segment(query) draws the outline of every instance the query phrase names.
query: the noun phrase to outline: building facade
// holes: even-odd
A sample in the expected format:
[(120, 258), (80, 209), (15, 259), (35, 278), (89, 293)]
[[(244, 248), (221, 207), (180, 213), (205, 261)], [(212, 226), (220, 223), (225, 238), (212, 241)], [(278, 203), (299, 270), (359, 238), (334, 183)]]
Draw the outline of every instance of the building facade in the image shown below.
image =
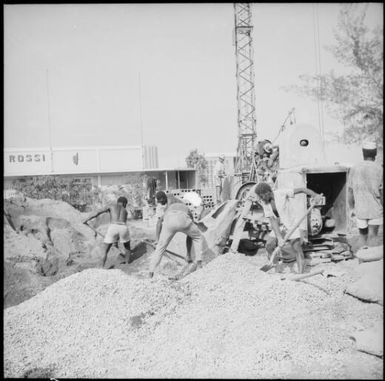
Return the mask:
[(47, 175), (77, 174), (86, 173), (112, 173), (117, 172), (150, 170), (158, 168), (158, 156), (157, 147), (151, 146), (104, 146), (100, 147), (56, 147), (51, 149), (47, 148), (8, 148), (4, 149), (4, 176)]
[(5, 189), (9, 188), (14, 180), (21, 179), (26, 179), (36, 176), (45, 176), (49, 175), (70, 178), (74, 178), (91, 183), (96, 186), (120, 184), (126, 184), (139, 175), (144, 175), (155, 178), (163, 189), (195, 188), (196, 182), (196, 169), (180, 168), (159, 168), (157, 147), (153, 146), (104, 146), (100, 147), (72, 147), (40, 148), (4, 148), (4, 185)]

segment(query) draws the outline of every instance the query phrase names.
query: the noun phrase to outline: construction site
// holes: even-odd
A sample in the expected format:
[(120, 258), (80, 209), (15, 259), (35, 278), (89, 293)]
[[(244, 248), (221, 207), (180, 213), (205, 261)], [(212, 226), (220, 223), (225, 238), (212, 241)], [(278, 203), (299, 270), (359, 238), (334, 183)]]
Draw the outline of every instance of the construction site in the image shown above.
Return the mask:
[[(342, 159), (337, 162), (328, 156), (322, 130), (309, 124), (295, 122), (295, 108), (290, 109), (276, 135), (267, 140), (259, 137), (256, 113), (252, 10), (249, 3), (234, 3), (233, 7), (237, 117), (234, 168), (221, 178), (220, 186), (204, 187), (197, 181), (196, 168), (162, 170), (149, 164), (146, 171), (137, 168), (122, 181), (124, 169), (116, 170), (104, 184), (96, 170), (95, 179), (84, 185), (92, 195), (81, 204), (64, 195), (65, 182), (55, 185), (55, 196), (48, 197), (46, 190), (54, 188), (53, 182), (36, 182), (40, 175), (11, 173), (4, 191), (3, 256), (4, 378), (143, 378), (320, 379), (383, 379), (383, 238), (381, 185), (381, 218), (367, 218), (366, 245), (362, 242), (365, 227), (357, 213), (350, 201), (354, 194), (353, 166)], [(169, 239), (164, 237), (173, 205), (182, 205), (191, 220), (189, 227), (171, 230)], [(277, 196), (289, 189), (291, 193), (289, 215), (291, 219), (280, 239), (275, 223), (284, 221), (284, 209)], [(130, 238), (108, 241), (113, 223), (127, 227)], [(362, 145), (364, 151), (378, 151), (370, 142)], [(185, 236), (194, 238), (192, 249)], [(166, 196), (166, 206), (161, 203), (162, 193)], [(55, 173), (55, 179), (70, 177)], [(269, 192), (273, 201), (263, 198)], [(300, 242), (299, 255), (294, 242)], [(371, 229), (376, 223), (375, 238)], [(150, 154), (148, 162), (156, 162)]]

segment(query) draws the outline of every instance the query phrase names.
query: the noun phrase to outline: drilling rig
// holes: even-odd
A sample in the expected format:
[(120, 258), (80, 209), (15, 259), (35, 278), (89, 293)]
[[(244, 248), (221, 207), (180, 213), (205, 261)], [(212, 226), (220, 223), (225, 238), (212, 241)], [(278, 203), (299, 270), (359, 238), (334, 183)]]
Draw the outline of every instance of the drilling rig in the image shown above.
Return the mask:
[(234, 38), (236, 61), (237, 99), (238, 116), (237, 120), (238, 128), (238, 137), (237, 158), (235, 168), (236, 175), (241, 177), (243, 183), (247, 181), (252, 167), (254, 146), (257, 135), (256, 130), (255, 103), (254, 78), (253, 45), (252, 47), (252, 15), (249, 3), (234, 3), (234, 13), (235, 19)]
[[(278, 136), (283, 133), (283, 140), (282, 149), (277, 148), (275, 152), (281, 156), (280, 160), (275, 162), (278, 168), (273, 168), (271, 162), (265, 173), (275, 171), (274, 183), (281, 187), (307, 187), (326, 196), (326, 201), (316, 207), (301, 226), (312, 241), (310, 245), (314, 251), (315, 246), (314, 242), (319, 241), (322, 249), (329, 249), (334, 246), (333, 240), (341, 239), (335, 235), (344, 233), (350, 229), (347, 216), (348, 209), (346, 203), (347, 197), (346, 192), (347, 166), (335, 166), (320, 167), (324, 162), (320, 145), (322, 140), (317, 131), (310, 126), (296, 124), (293, 107), (289, 112), (278, 133), (277, 137), (272, 142), (265, 140), (271, 144), (270, 150)], [(232, 251), (237, 251), (242, 237), (248, 234), (250, 240), (259, 246), (265, 244), (265, 236), (271, 231), (271, 227), (264, 215), (261, 205), (248, 196), (253, 192), (252, 188), (260, 181), (268, 182), (260, 172), (268, 161), (265, 157), (265, 141), (257, 142), (255, 107), (255, 92), (253, 47), (252, 33), (253, 29), (251, 8), (249, 3), (234, 3), (234, 39), (236, 62), (238, 144), (234, 175), (237, 179), (235, 198), (241, 201), (239, 205), (240, 214), (236, 222), (232, 227), (230, 238)], [(297, 208), (305, 211), (307, 207), (306, 196), (296, 198)], [(289, 120), (293, 127), (286, 129), (286, 124)], [(332, 230), (335, 237), (328, 236)], [(295, 167), (299, 165), (300, 169)]]

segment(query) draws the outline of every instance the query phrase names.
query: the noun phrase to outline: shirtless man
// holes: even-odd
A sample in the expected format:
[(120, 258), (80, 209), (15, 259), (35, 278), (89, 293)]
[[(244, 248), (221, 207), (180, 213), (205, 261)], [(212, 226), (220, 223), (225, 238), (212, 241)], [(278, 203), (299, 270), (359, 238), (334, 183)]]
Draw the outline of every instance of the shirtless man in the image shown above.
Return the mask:
[(109, 212), (110, 214), (110, 224), (104, 239), (103, 252), (103, 258), (102, 267), (104, 267), (107, 257), (108, 252), (113, 244), (118, 243), (118, 238), (120, 238), (120, 242), (123, 243), (125, 254), (126, 262), (128, 265), (130, 258), (131, 253), (130, 244), (130, 236), (128, 227), (126, 223), (127, 219), (127, 209), (126, 211), (127, 199), (124, 197), (119, 197), (116, 205), (112, 205), (100, 210), (89, 217), (83, 222), (86, 223), (90, 220), (95, 218), (101, 214)]

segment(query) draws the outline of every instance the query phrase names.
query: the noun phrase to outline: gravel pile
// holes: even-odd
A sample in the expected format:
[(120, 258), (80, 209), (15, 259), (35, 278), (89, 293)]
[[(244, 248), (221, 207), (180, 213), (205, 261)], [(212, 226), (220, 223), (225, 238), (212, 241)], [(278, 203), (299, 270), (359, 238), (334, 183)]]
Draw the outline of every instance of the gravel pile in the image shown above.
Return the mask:
[[(137, 358), (123, 373), (108, 373), (117, 377), (123, 374), (141, 377), (182, 377), (215, 378), (296, 377), (313, 372), (314, 376), (331, 377), (344, 377), (343, 363), (335, 359), (340, 351), (351, 351), (353, 343), (341, 325), (349, 317), (350, 307), (339, 311), (338, 306), (344, 296), (341, 291), (340, 300), (333, 298), (334, 306), (330, 305), (330, 295), (319, 289), (301, 282), (281, 281), (279, 274), (268, 274), (258, 271), (258, 267), (251, 266), (248, 258), (226, 254), (209, 263), (206, 268), (189, 276), (183, 283), (191, 294), (191, 299), (187, 301), (177, 310), (177, 314), (169, 316), (142, 344), (141, 348), (145, 348), (145, 352), (130, 352), (130, 358)], [(380, 317), (381, 311), (375, 309), (366, 313)]]
[(324, 278), (320, 275), (310, 278), (318, 285), (302, 282), (282, 281), (279, 274), (267, 274), (258, 270), (257, 259), (241, 255), (225, 254), (215, 259), (202, 269), (178, 282), (170, 282), (161, 277), (151, 280), (133, 278), (118, 270), (87, 270), (63, 279), (28, 301), (5, 310), (4, 341), (5, 377), (20, 377), (40, 366), (40, 373), (58, 377), (111, 377), (258, 378), (358, 378), (382, 378), (383, 365), (381, 359), (355, 351), (355, 344), (349, 335), (352, 331), (368, 328), (375, 321), (382, 321), (383, 308), (376, 304), (365, 304), (343, 293), (343, 283), (347, 280), (340, 280), (340, 291), (336, 282), (326, 293), (324, 289), (329, 278)]
[(78, 376), (77, 369), (85, 369), (89, 372), (98, 367), (104, 355), (120, 348), (122, 344), (127, 345), (145, 320), (154, 325), (159, 324), (166, 314), (173, 310), (182, 297), (177, 284), (164, 286), (161, 280), (153, 281), (136, 279), (128, 276), (119, 270), (88, 269), (57, 282), (27, 301), (4, 311), (4, 357), (5, 377), (21, 377), (35, 368), (53, 369), (55, 375), (62, 377), (70, 376), (74, 377)]

